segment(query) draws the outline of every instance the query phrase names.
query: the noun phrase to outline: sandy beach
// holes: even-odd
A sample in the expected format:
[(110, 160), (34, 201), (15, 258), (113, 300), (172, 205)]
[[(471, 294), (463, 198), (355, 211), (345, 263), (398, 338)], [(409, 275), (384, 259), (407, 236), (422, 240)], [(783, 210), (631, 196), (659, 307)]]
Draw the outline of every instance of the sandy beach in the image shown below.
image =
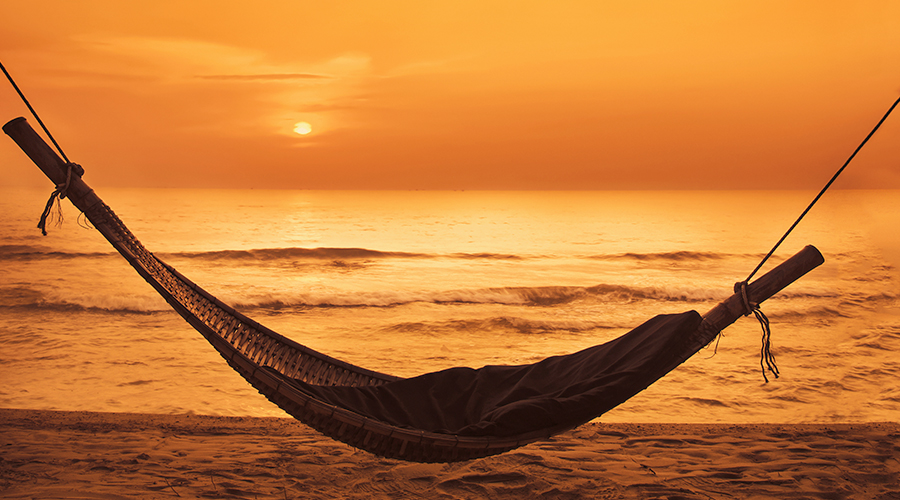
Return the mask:
[(0, 420), (0, 495), (4, 498), (615, 498), (717, 499), (722, 498), (829, 498), (900, 499), (900, 425), (891, 423), (799, 425), (592, 424), (503, 455), (456, 464), (419, 464), (383, 459), (327, 439), (291, 419), (46, 411), (1, 409)]

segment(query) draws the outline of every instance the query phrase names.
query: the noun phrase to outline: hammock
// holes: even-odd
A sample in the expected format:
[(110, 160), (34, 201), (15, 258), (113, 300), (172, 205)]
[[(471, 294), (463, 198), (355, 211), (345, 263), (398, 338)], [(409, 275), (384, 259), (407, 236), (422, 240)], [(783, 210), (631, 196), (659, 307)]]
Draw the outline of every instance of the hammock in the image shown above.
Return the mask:
[(825, 260), (811, 245), (715, 307), (702, 318), (696, 311), (655, 317), (615, 340), (569, 355), (552, 357), (528, 366), (487, 366), (480, 369), (455, 368), (405, 379), (361, 368), (315, 351), (274, 332), (224, 304), (148, 251), (104, 202), (80, 179), (81, 168), (63, 161), (30, 127), (24, 118), (16, 118), (2, 127), (57, 186), (54, 197), (67, 197), (151, 286), (224, 357), (228, 364), (271, 401), (302, 422), (332, 438), (384, 457), (423, 462), (461, 461), (501, 453), (579, 426), (615, 407), (652, 384), (715, 339), (722, 329)]

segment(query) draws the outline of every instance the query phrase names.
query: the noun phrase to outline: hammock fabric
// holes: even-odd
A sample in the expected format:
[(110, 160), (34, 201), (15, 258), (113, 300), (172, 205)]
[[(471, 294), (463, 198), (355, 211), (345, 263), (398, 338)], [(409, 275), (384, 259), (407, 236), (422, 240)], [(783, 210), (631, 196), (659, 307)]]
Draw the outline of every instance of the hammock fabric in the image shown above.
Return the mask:
[(487, 366), (480, 369), (454, 368), (375, 386), (357, 387), (312, 385), (297, 381), (291, 381), (299, 389), (323, 401), (398, 427), (462, 436), (486, 436), (507, 437), (531, 433), (545, 429), (566, 429), (592, 419), (623, 402), (684, 361), (683, 353), (693, 353), (695, 349), (685, 342), (703, 321), (698, 313), (691, 311), (677, 315), (658, 316), (613, 341), (569, 355), (551, 357), (532, 365), (514, 366)]
[(712, 341), (719, 331), (750, 310), (749, 299), (756, 305), (824, 261), (818, 251), (810, 246), (742, 291), (726, 300), (703, 317), (696, 312), (658, 316), (613, 341), (569, 355), (548, 358), (535, 364), (519, 366), (489, 366), (479, 369), (455, 368), (405, 379), (361, 368), (319, 353), (266, 328), (223, 303), (147, 251), (108, 206), (80, 179), (81, 168), (62, 161), (22, 118), (16, 118), (2, 127), (57, 186), (54, 196), (69, 198), (132, 266), (191, 325), (257, 390), (292, 416), (333, 438), (381, 456), (421, 462), (444, 462), (466, 460), (500, 453), (578, 426), (617, 406), (653, 383)]

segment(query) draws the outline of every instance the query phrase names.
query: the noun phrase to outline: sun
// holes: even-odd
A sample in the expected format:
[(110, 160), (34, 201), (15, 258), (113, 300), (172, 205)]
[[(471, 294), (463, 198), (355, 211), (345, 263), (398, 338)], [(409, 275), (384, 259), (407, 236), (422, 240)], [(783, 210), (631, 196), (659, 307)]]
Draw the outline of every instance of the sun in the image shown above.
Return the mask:
[(301, 122), (303, 121), (295, 123), (293, 131), (300, 135), (306, 135), (311, 133), (312, 129), (311, 125), (307, 122)]

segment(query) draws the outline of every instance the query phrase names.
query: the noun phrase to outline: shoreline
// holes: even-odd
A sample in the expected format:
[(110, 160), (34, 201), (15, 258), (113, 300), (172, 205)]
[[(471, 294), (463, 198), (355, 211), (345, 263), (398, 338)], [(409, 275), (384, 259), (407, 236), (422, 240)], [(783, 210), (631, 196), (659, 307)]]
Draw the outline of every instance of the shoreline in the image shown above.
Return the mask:
[(776, 424), (590, 424), (498, 456), (451, 464), (420, 464), (380, 458), (325, 437), (288, 417), (233, 417), (0, 409), (0, 496), (7, 498), (434, 498), (777, 498), (900, 498), (900, 423)]

